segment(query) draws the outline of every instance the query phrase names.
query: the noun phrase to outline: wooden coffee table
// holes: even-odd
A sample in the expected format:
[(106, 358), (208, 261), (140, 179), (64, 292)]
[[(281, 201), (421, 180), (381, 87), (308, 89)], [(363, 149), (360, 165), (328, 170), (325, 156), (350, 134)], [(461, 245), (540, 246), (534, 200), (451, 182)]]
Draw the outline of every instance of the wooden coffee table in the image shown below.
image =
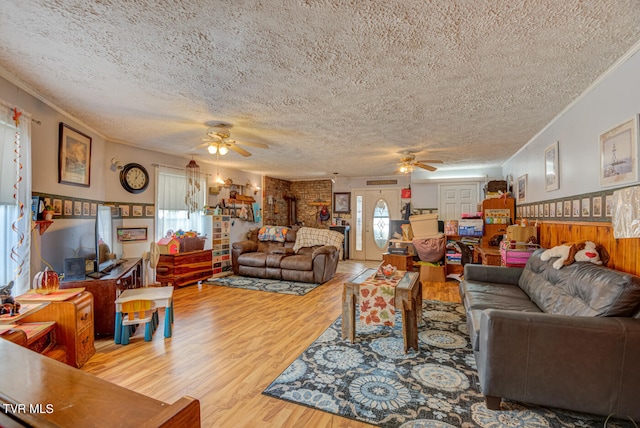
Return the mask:
[[(406, 272), (395, 287), (395, 307), (402, 312), (402, 327), (404, 342), (404, 352), (408, 352), (409, 347), (419, 352), (418, 341), (418, 325), (422, 324), (422, 286), (417, 272)], [(377, 269), (368, 269), (344, 283), (343, 294), (342, 338), (347, 338), (353, 343), (355, 339), (356, 328), (355, 309), (358, 299), (360, 286), (375, 275)]]

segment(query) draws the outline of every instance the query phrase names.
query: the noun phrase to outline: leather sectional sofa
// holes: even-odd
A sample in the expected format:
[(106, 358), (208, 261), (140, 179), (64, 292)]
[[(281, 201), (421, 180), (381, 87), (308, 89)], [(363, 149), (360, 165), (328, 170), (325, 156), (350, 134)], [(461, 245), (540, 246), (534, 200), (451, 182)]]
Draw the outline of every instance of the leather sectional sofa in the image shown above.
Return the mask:
[[(301, 243), (298, 239), (298, 229), (288, 229), (283, 242), (259, 239), (259, 229), (255, 229), (250, 232), (248, 240), (232, 243), (232, 266), (234, 274), (253, 277), (293, 281), (312, 283), (324, 283), (335, 275), (340, 255), (339, 248), (333, 245), (313, 245), (296, 248)], [(338, 232), (324, 229), (312, 229), (320, 236), (326, 236), (332, 238), (329, 240), (343, 239), (343, 235)], [(323, 239), (314, 241), (320, 243)]]
[(466, 264), (460, 290), (467, 317), (467, 323), (477, 365), (481, 389), (489, 409), (500, 409), (501, 398), (590, 413), (640, 421), (640, 402), (637, 391), (640, 384), (640, 278), (635, 276), (586, 262), (573, 263), (558, 270), (552, 267), (555, 258), (545, 262), (540, 259), (543, 250), (536, 250), (524, 268), (489, 266)]

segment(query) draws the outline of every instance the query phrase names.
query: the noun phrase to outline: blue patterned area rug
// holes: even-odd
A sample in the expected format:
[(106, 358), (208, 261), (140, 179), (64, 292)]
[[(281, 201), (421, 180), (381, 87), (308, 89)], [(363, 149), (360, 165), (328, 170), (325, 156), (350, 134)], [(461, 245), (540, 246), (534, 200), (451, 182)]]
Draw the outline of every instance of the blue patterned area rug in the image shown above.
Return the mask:
[[(341, 339), (341, 316), (293, 362), (262, 394), (268, 395), (381, 427), (423, 428), (466, 427), (604, 427), (606, 418), (562, 410), (504, 401), (500, 412), (486, 409), (479, 387), (475, 362), (469, 341), (463, 307), (458, 304), (435, 301), (424, 301), (423, 309), (426, 326), (419, 329), (420, 351), (405, 354), (399, 316), (394, 327), (371, 327), (357, 324), (356, 344)], [(631, 423), (619, 420), (609, 420), (606, 427), (634, 427)]]
[(246, 277), (235, 275), (218, 278), (210, 278), (205, 282), (211, 285), (217, 285), (254, 290), (286, 294), (299, 295), (301, 296), (306, 294), (317, 287), (322, 284), (279, 280)]

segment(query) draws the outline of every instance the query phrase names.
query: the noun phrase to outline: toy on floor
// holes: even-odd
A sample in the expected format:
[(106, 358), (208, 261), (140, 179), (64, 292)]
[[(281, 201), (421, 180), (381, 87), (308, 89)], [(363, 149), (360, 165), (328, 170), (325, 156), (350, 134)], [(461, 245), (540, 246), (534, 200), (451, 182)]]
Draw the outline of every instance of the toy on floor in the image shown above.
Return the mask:
[(591, 241), (576, 241), (578, 242), (566, 243), (544, 251), (541, 256), (541, 261), (546, 261), (554, 257), (559, 257), (552, 265), (555, 269), (559, 269), (576, 261), (581, 262), (590, 262), (598, 265), (607, 264), (609, 260), (609, 255), (606, 249), (601, 245), (597, 245)]

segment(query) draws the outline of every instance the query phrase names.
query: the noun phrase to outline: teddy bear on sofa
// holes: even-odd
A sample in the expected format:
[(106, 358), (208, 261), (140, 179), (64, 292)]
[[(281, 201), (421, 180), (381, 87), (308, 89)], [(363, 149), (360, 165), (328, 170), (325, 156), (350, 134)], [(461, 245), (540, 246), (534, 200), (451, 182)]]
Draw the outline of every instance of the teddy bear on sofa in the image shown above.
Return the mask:
[(546, 261), (554, 257), (559, 257), (552, 265), (555, 269), (559, 269), (576, 261), (581, 262), (590, 262), (598, 265), (607, 264), (609, 259), (608, 253), (604, 247), (591, 241), (576, 241), (578, 242), (566, 243), (544, 251), (541, 256), (541, 261)]

